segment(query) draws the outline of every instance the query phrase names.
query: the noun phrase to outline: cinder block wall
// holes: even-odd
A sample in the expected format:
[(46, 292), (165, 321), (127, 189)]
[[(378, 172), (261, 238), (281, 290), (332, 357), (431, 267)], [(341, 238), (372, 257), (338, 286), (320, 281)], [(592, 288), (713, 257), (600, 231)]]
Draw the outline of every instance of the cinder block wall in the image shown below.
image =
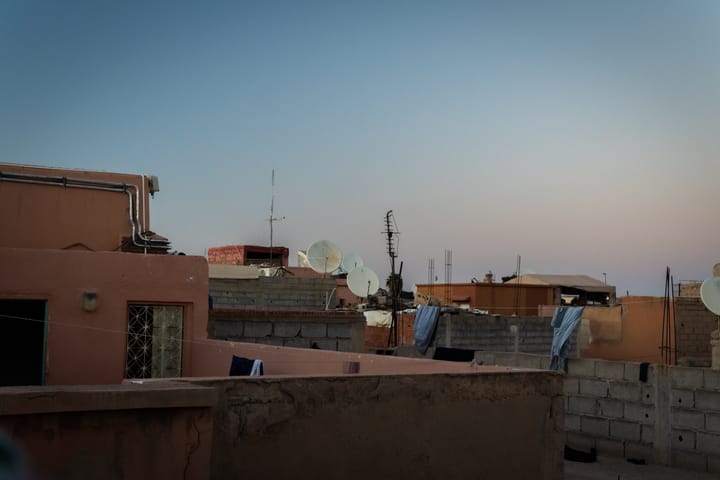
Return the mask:
[[(444, 314), (440, 316), (433, 347), (449, 347), (493, 351), (497, 351), (549, 354), (553, 336), (553, 329), (550, 325), (551, 318), (539, 317), (521, 317), (486, 315), (476, 315), (464, 313), (458, 314)], [(571, 356), (576, 356), (576, 330), (571, 338)]]
[(704, 306), (700, 298), (696, 297), (679, 297), (675, 299), (676, 305), (677, 353), (678, 363), (691, 366), (707, 367), (711, 365), (711, 359), (710, 332), (718, 328), (717, 317)]
[(280, 310), (324, 310), (328, 304), (331, 308), (335, 307), (335, 296), (336, 282), (334, 278), (299, 278), (277, 277), (260, 277), (256, 279), (218, 279), (210, 278), (209, 283), (209, 294), (212, 299), (214, 309)]
[[(568, 374), (564, 380), (565, 402), (565, 428), (567, 445), (581, 449), (596, 448), (600, 454), (645, 460), (650, 463), (656, 463), (716, 473), (720, 473), (720, 371), (703, 368), (652, 365), (648, 366), (647, 381), (640, 380), (641, 363), (635, 362), (618, 362), (589, 359), (570, 359), (568, 365)], [(476, 352), (476, 361), (484, 364), (534, 368), (542, 368), (550, 360), (546, 356), (505, 353)]]
[(265, 344), (279, 346), (302, 348), (316, 348), (327, 350), (354, 352), (363, 352), (365, 341), (365, 321), (362, 313), (339, 311), (324, 311), (306, 312), (234, 310), (212, 310), (209, 315), (208, 330), (208, 337), (213, 339)]

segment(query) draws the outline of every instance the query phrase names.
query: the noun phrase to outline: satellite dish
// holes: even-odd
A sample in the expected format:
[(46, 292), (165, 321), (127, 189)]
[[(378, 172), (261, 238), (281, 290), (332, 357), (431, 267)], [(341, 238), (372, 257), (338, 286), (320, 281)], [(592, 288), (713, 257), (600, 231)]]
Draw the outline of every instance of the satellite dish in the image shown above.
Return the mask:
[(329, 273), (334, 271), (340, 266), (342, 259), (342, 254), (340, 248), (332, 242), (326, 240), (322, 240), (313, 243), (308, 249), (307, 254), (308, 261), (312, 269), (319, 273)]
[(707, 308), (713, 313), (720, 316), (720, 277), (715, 276), (707, 279), (702, 283), (700, 291), (702, 301)]
[(364, 265), (362, 258), (356, 254), (349, 254), (344, 256), (342, 260), (342, 268), (346, 273), (350, 273), (354, 269), (360, 267)]
[(347, 284), (352, 293), (353, 293), (359, 297), (367, 297), (376, 293), (379, 287), (379, 281), (376, 273), (367, 267), (359, 266), (350, 271), (347, 277)]

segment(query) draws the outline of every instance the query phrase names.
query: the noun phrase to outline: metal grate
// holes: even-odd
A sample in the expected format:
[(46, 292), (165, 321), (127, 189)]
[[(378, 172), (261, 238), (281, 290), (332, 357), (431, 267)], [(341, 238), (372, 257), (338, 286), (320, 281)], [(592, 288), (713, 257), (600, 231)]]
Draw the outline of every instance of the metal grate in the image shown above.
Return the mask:
[(172, 305), (142, 305), (130, 304), (128, 314), (128, 332), (127, 339), (126, 378), (149, 378), (178, 377), (182, 375), (182, 350), (183, 307)]

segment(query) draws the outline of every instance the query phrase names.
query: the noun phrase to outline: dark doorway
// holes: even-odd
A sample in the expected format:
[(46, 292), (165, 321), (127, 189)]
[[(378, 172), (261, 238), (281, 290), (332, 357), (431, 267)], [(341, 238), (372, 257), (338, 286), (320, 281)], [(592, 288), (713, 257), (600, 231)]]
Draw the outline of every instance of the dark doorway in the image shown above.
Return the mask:
[(2, 329), (0, 336), (0, 386), (42, 385), (44, 381), (45, 332), (46, 320), (46, 300), (16, 300), (0, 299), (0, 325)]

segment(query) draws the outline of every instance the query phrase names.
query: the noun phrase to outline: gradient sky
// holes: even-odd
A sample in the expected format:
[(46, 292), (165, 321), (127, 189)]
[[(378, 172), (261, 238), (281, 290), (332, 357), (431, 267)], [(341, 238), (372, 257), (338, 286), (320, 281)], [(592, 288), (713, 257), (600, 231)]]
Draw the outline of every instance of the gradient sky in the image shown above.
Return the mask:
[(677, 280), (704, 280), (720, 257), (720, 2), (715, 0), (531, 1), (256, 1), (196, 2), (0, 0), (0, 161), (5, 162), (159, 175), (161, 191), (151, 203), (153, 230), (172, 239), (174, 249), (201, 256), (208, 247), (229, 244), (268, 244), (272, 168), (276, 171), (275, 210), (274, 244), (290, 247), (292, 266), (297, 251), (320, 239), (333, 240), (347, 253), (360, 254), (383, 282), (390, 270), (382, 233), (385, 211), (393, 209), (400, 233), (399, 255), (407, 288), (428, 279), (428, 258), (434, 258), (438, 281), (445, 280), (444, 250), (453, 250), (452, 281), (467, 282), (492, 270), (498, 277), (514, 272), (518, 253), (523, 267), (539, 273), (587, 274), (617, 286), (619, 294), (663, 294), (666, 265)]

